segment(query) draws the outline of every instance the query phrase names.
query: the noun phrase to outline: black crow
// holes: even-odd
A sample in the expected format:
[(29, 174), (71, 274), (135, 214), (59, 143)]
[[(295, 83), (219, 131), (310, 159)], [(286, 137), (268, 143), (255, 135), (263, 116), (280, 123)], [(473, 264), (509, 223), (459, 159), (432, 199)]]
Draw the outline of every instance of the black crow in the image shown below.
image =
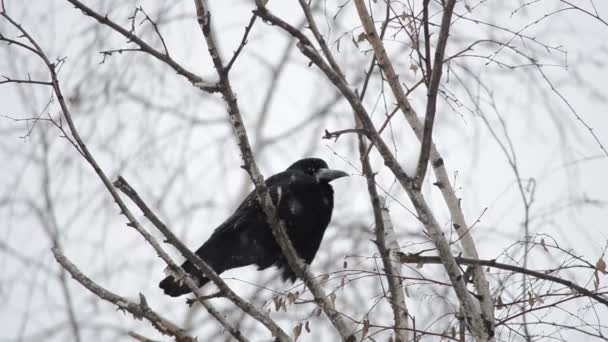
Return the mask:
[[(298, 254), (308, 264), (312, 263), (331, 218), (333, 207), (333, 189), (328, 182), (349, 175), (342, 171), (329, 169), (326, 162), (317, 158), (308, 158), (297, 161), (284, 171), (265, 180), (279, 218), (283, 221), (288, 235)], [(253, 190), (231, 216), (216, 229), (211, 236), (195, 253), (207, 262), (218, 274), (230, 269), (250, 265), (256, 265), (260, 271), (273, 265), (282, 270), (282, 278), (294, 282), (297, 277), (289, 266), (276, 242), (266, 217)], [(169, 275), (158, 286), (163, 289), (165, 294), (175, 297), (191, 292), (189, 288)], [(194, 276), (200, 287), (209, 281), (189, 260), (182, 264), (184, 270)]]

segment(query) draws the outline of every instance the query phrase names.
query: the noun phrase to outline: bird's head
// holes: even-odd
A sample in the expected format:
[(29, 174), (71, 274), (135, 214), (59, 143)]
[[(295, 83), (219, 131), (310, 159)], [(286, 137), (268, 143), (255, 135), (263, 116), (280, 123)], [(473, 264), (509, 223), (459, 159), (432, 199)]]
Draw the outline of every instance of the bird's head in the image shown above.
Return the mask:
[(330, 169), (325, 161), (319, 158), (306, 158), (298, 161), (291, 165), (287, 170), (299, 170), (304, 172), (314, 177), (319, 181), (327, 182), (327, 183), (342, 177), (349, 176), (346, 172), (340, 170), (336, 170)]

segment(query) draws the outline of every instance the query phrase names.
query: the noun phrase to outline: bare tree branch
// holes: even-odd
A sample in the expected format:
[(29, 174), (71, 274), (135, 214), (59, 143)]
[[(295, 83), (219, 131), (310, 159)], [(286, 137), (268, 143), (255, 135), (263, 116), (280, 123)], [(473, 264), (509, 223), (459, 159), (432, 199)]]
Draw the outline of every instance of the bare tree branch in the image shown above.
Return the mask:
[(140, 319), (144, 318), (150, 322), (157, 330), (163, 334), (175, 337), (176, 342), (194, 342), (196, 339), (187, 334), (185, 331), (157, 313), (149, 307), (143, 294), (139, 294), (140, 300), (139, 304), (132, 302), (125, 298), (111, 292), (98, 285), (84, 274), (64, 255), (62, 250), (58, 247), (53, 247), (52, 251), (57, 261), (63, 268), (69, 272), (72, 277), (91, 292), (100, 298), (117, 306), (121, 310), (131, 313), (136, 319)]
[(162, 52), (156, 49), (137, 36), (135, 33), (128, 30), (113, 21), (106, 16), (102, 15), (95, 11), (78, 0), (67, 0), (86, 15), (91, 17), (103, 25), (107, 26), (137, 45), (142, 51), (147, 53), (166, 64), (176, 71), (178, 74), (183, 76), (195, 86), (207, 92), (212, 93), (218, 91), (217, 86), (213, 83), (208, 82), (199, 76), (189, 71), (174, 60), (166, 52)]
[(415, 178), (417, 188), (421, 187), (426, 174), (431, 146), (433, 127), (436, 109), (437, 96), (439, 89), (443, 66), (445, 51), (449, 35), (449, 31), (451, 24), (452, 13), (455, 5), (455, 0), (449, 0), (445, 3), (442, 18), (441, 27), (435, 52), (434, 61), (432, 69), (428, 69), (428, 65), (430, 65), (430, 50), (429, 46), (430, 36), (428, 33), (428, 0), (425, 1), (424, 10), (427, 14), (425, 23), (423, 23), (425, 27), (425, 43), (427, 67), (427, 77), (431, 79), (428, 81), (426, 111), (421, 149), (419, 156)]
[[(424, 133), (416, 114), (405, 96), (397, 75), (382, 43), (378, 38), (375, 27), (362, 0), (355, 0), (361, 21), (366, 32), (368, 40), (374, 49), (378, 61), (396, 98), (398, 103), (408, 122), (419, 139), (423, 140)], [(458, 200), (452, 188), (442, 159), (432, 141), (430, 139), (430, 155), (437, 179), (437, 185), (440, 189), (452, 216), (457, 233), (461, 236), (464, 249), (467, 255), (478, 259), (476, 248), (469, 232), (463, 232), (466, 223)], [(494, 314), (492, 297), (489, 291), (489, 285), (481, 268), (474, 265), (474, 281), (478, 292), (479, 292), (484, 323), (474, 320), (475, 324), (476, 336), (483, 339), (483, 335), (493, 335)], [(462, 303), (465, 295), (462, 288), (459, 296)], [(436, 59), (434, 63), (441, 65), (442, 61)], [(468, 309), (475, 310), (471, 307), (465, 309), (468, 313)], [(449, 24), (449, 18), (445, 21)]]
[(237, 49), (234, 53), (231, 59), (228, 63), (225, 69), (225, 72), (228, 73), (231, 69), (234, 63), (247, 43), (247, 39), (252, 28), (257, 18), (257, 15), (253, 14), (248, 24), (245, 29), (245, 32), (239, 45)]
[[(94, 170), (128, 221), (127, 225), (136, 229), (154, 249), (157, 253), (169, 266), (178, 276), (184, 280), (197, 296), (202, 296), (197, 288), (196, 284), (192, 278), (183, 271), (180, 267), (176, 265), (162, 249), (158, 243), (141, 225), (135, 218), (118, 194), (82, 139), (73, 121), (71, 113), (64, 98), (55, 69), (55, 65), (51, 63), (46, 55), (32, 36), (10, 17), (5, 12), (1, 15), (10, 22), (13, 26), (17, 27), (32, 45), (34, 49), (44, 62), (48, 69), (52, 80), (52, 86), (61, 107), (61, 109), (76, 143), (80, 151), (87, 162)], [(224, 318), (212, 307), (207, 303), (202, 304), (212, 313), (225, 328), (232, 333), (234, 337), (243, 342), (248, 340), (237, 330), (232, 328)], [(275, 332), (281, 329), (275, 325), (271, 331)], [(55, 247), (59, 247), (57, 243)]]
[[(485, 260), (457, 257), (454, 258), (458, 264), (471, 266), (476, 265), (485, 266), (512, 271), (517, 273), (529, 275), (537, 278), (546, 280), (563, 285), (581, 294), (582, 295), (590, 297), (603, 304), (608, 306), (608, 300), (601, 295), (593, 292), (570, 281), (554, 276), (542, 272), (530, 270), (526, 268), (497, 262), (494, 260)], [(400, 262), (404, 263), (427, 264), (441, 264), (441, 260), (439, 257), (431, 256), (425, 256), (409, 254), (400, 254), (399, 257)]]
[(286, 232), (283, 224), (276, 215), (275, 208), (261, 174), (256, 164), (242, 119), (239, 108), (221, 57), (216, 47), (215, 34), (211, 25), (211, 17), (204, 0), (194, 0), (196, 7), (198, 21), (208, 47), (209, 53), (219, 77), (219, 83), (220, 91), (228, 107), (228, 111), (238, 142), (244, 164), (243, 168), (248, 172), (255, 187), (258, 198), (270, 225), (274, 236), (291, 268), (306, 284), (312, 293), (317, 303), (323, 310), (343, 339), (349, 341), (354, 339), (351, 329), (347, 325), (312, 274), (303, 261), (297, 254)]
[[(230, 288), (208, 264), (184, 245), (167, 227), (149, 207), (125, 179), (120, 176), (113, 184), (132, 200), (142, 212), (166, 238), (168, 243), (174, 246), (188, 260), (189, 260), (211, 280), (220, 290), (222, 294), (245, 312), (266, 326), (272, 334), (282, 341), (289, 341), (291, 340), (287, 335), (268, 315), (263, 313), (237, 295)], [(223, 325), (230, 331), (233, 336), (239, 339), (247, 339), (240, 332), (225, 321)], [(214, 310), (206, 301), (199, 298), (207, 296), (200, 296), (197, 300), (208, 310)]]
[[(486, 330), (489, 323), (490, 327), (494, 318), (487, 324), (483, 323), (473, 299), (469, 296), (457, 265), (451, 255), (448, 244), (444, 237), (438, 224), (420, 192), (414, 189), (411, 179), (403, 170), (392, 154), (388, 147), (379, 136), (358, 97), (352, 90), (322, 59), (311, 46), (307, 38), (290, 25), (273, 15), (264, 7), (258, 7), (258, 14), (267, 21), (280, 27), (301, 41), (298, 46), (302, 52), (306, 56), (325, 73), (329, 80), (337, 86), (353, 108), (363, 126), (370, 134), (370, 138), (381, 154), (385, 163), (393, 172), (413, 203), (418, 213), (418, 218), (426, 227), (439, 250), (441, 256), (445, 260), (444, 264), (458, 296), (468, 313), (473, 313), (474, 330), (477, 336), (483, 337), (493, 333), (492, 329)], [(363, 26), (374, 30), (368, 34), (368, 40), (370, 35), (377, 37), (371, 18), (361, 15), (369, 21)], [(365, 5), (361, 2), (356, 2), (358, 10), (361, 6), (365, 12)], [(377, 57), (381, 65), (383, 60)], [(396, 76), (392, 79), (397, 80)], [(492, 303), (491, 299), (487, 300)]]

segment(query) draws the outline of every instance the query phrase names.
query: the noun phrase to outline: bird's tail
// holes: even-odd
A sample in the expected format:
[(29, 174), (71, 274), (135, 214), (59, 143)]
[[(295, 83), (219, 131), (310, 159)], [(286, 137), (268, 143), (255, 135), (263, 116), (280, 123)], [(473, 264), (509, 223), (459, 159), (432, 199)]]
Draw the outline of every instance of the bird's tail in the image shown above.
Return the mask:
[[(176, 297), (192, 292), (190, 288), (182, 281), (178, 280), (172, 275), (168, 275), (159, 283), (159, 287), (163, 289), (164, 293), (172, 297)], [(192, 275), (196, 282), (198, 287), (203, 286), (210, 281), (188, 261), (181, 266), (188, 273)]]
[[(234, 245), (234, 240), (233, 236), (216, 235), (212, 237), (195, 252), (203, 260), (218, 274), (233, 268), (249, 265), (256, 262), (249, 256), (253, 254), (246, 246)], [(159, 287), (164, 290), (164, 293), (173, 297), (177, 297), (191, 292), (190, 288), (182, 281), (178, 281), (173, 275), (169, 275), (159, 283)], [(188, 260), (182, 266), (185, 271), (193, 276), (196, 281), (198, 286), (201, 287), (208, 283), (210, 280)]]

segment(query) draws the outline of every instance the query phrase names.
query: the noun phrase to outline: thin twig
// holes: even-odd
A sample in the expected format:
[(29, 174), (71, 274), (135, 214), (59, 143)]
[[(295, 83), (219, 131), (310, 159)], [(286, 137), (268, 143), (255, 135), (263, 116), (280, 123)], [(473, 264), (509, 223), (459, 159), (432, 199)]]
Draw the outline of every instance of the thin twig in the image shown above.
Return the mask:
[[(31, 84), (42, 85), (51, 86), (52, 84), (51, 82), (47, 81), (40, 81), (28, 79), (13, 79), (3, 75), (1, 76), (5, 79), (1, 81), (0, 80), (0, 84), (14, 83), (21, 84)], [(0, 38), (0, 40), (5, 40), (1, 38)]]
[(201, 77), (189, 71), (174, 60), (166, 53), (160, 51), (154, 48), (147, 43), (132, 32), (126, 29), (110, 19), (107, 15), (102, 15), (95, 11), (78, 0), (67, 0), (86, 15), (91, 17), (103, 25), (107, 26), (137, 45), (143, 51), (147, 53), (166, 64), (176, 71), (178, 74), (183, 76), (195, 86), (202, 90), (212, 93), (218, 91), (216, 83), (206, 81)]
[(428, 30), (428, 4), (429, 0), (425, 0), (424, 11), (426, 19), (424, 23), (426, 59), (427, 67), (427, 76), (428, 82), (426, 111), (421, 149), (419, 156), (415, 180), (416, 187), (420, 188), (424, 180), (427, 169), (430, 154), (433, 128), (436, 111), (436, 106), (438, 91), (442, 73), (444, 56), (450, 29), (452, 13), (455, 5), (455, 0), (450, 0), (445, 4), (444, 8), (439, 36), (435, 52), (434, 60), (432, 69), (430, 69), (430, 36)]
[(305, 15), (310, 28), (316, 40), (320, 46), (323, 53), (329, 64), (333, 68), (334, 72), (344, 79), (344, 75), (341, 69), (332, 54), (325, 40), (319, 30), (309, 5), (310, 1), (302, 0), (298, 0), (303, 11)]
[(342, 134), (351, 133), (361, 134), (366, 135), (366, 134), (365, 130), (356, 128), (354, 129), (347, 129), (335, 131), (331, 132), (325, 129), (325, 133), (322, 137), (322, 139), (333, 139), (337, 140)]
[(553, 92), (557, 95), (568, 108), (573, 115), (576, 119), (578, 121), (587, 129), (602, 151), (608, 157), (608, 151), (594, 131), (594, 128), (589, 125), (579, 114), (576, 110), (559, 90), (555, 86), (546, 74), (540, 65), (538, 65), (532, 60), (541, 75), (550, 87)]
[(237, 49), (234, 53), (231, 59), (228, 63), (224, 71), (225, 73), (229, 73), (234, 63), (247, 43), (248, 41), (247, 39), (250, 32), (257, 18), (257, 14), (253, 14), (248, 24), (245, 29), (245, 32), (239, 45)]

